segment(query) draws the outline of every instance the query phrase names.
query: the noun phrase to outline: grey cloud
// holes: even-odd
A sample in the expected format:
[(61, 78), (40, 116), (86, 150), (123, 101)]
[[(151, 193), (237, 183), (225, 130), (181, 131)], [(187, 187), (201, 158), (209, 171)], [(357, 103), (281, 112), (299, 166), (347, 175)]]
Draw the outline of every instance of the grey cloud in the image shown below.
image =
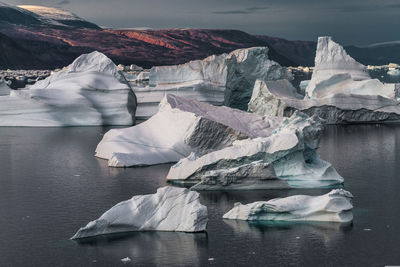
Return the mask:
[(68, 0), (63, 0), (59, 2), (58, 1), (57, 5), (65, 5), (70, 4), (70, 1)]
[(231, 10), (221, 11), (217, 11), (211, 12), (214, 14), (252, 14), (257, 12), (261, 10), (265, 10), (269, 8), (267, 7), (248, 7), (248, 8), (237, 10)]

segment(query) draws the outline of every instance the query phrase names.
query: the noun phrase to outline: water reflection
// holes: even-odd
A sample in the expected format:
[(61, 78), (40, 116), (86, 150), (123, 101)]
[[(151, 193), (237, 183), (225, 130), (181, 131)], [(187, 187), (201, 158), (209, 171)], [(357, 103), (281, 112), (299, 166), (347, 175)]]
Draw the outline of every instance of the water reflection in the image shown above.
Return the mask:
[(121, 234), (102, 236), (84, 239), (77, 241), (77, 244), (90, 250), (96, 250), (104, 258), (106, 258), (115, 263), (119, 261), (121, 258), (128, 257), (132, 260), (131, 263), (135, 265), (145, 264), (151, 262), (155, 265), (199, 265), (200, 261), (200, 251), (207, 247), (208, 239), (206, 233), (197, 233), (193, 234), (189, 233), (171, 232), (133, 232), (128, 234), (127, 233)]
[(353, 223), (311, 222), (280, 222), (264, 221), (252, 222), (236, 220), (228, 220), (224, 219), (223, 222), (231, 227), (236, 235), (246, 238), (256, 239), (263, 238), (275, 242), (282, 242), (282, 239), (286, 240), (286, 249), (292, 251), (299, 250), (311, 241), (322, 245), (327, 249), (334, 248), (342, 241), (346, 232), (351, 231), (353, 227)]

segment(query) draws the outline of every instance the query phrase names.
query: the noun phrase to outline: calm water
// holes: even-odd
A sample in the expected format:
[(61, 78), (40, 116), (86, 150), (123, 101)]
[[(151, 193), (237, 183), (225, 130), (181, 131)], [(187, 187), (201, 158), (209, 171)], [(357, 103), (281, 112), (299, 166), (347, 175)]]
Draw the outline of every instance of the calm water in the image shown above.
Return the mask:
[[(94, 150), (106, 129), (94, 127), (72, 128), (0, 128), (0, 266), (160, 266), (196, 266), (200, 265), (229, 266), (286, 266), (290, 265), (311, 266), (371, 266), (400, 265), (400, 126), (357, 125), (353, 126), (331, 126), (327, 128), (319, 151), (322, 156), (333, 164), (345, 179), (345, 188), (355, 195), (354, 225), (345, 227), (328, 223), (251, 225), (246, 222), (223, 221), (220, 217), (233, 206), (234, 202), (249, 202), (302, 193), (315, 195), (325, 193), (329, 190), (287, 190), (201, 193), (201, 202), (208, 206), (210, 219), (207, 233), (195, 234), (173, 233), (140, 233), (109, 238), (97, 238), (84, 243), (79, 243), (69, 240), (79, 227), (96, 218), (113, 205), (136, 194), (154, 193), (158, 187), (165, 185), (164, 178), (170, 165), (161, 165), (147, 168), (115, 169), (108, 168), (105, 161), (93, 157)], [(119, 259), (129, 257), (133, 260), (125, 265)]]

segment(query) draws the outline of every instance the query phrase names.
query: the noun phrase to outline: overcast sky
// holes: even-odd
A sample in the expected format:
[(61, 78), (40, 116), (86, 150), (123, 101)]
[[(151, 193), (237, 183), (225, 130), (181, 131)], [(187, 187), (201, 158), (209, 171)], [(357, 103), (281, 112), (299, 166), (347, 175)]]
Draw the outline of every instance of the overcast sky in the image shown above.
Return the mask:
[(106, 26), (116, 28), (144, 27), (157, 28), (189, 27), (194, 28), (223, 28), (238, 29), (255, 34), (262, 34), (280, 37), (292, 40), (316, 40), (317, 36), (324, 35), (332, 35), (335, 40), (345, 45), (352, 44), (360, 45), (395, 40), (400, 40), (400, 0), (259, 0), (58, 0), (54, 1), (48, 0), (0, 0), (9, 4), (32, 4), (59, 7), (69, 10), (82, 17), (101, 26)]

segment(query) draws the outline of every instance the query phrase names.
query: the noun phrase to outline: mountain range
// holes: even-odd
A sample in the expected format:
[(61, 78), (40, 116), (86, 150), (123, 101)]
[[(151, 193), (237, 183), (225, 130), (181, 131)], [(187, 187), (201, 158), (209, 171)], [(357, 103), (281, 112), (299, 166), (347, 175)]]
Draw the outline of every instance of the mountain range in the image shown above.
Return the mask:
[[(171, 65), (183, 63), (191, 60), (204, 58), (210, 55), (230, 52), (235, 49), (259, 46), (266, 46), (270, 48), (269, 57), (285, 66), (313, 66), (316, 46), (316, 42), (308, 41), (291, 41), (280, 38), (262, 35), (252, 35), (238, 30), (216, 29), (164, 29), (160, 30), (144, 29), (104, 29), (66, 10), (39, 6), (12, 6), (0, 2), (0, 69), (53, 69), (67, 65), (81, 54), (97, 50), (104, 53), (118, 64), (135, 64), (147, 68), (157, 65)], [(345, 49), (357, 60), (364, 64), (379, 65), (386, 64), (390, 62), (400, 63), (400, 42), (392, 42), (373, 45), (364, 47), (349, 46)]]

